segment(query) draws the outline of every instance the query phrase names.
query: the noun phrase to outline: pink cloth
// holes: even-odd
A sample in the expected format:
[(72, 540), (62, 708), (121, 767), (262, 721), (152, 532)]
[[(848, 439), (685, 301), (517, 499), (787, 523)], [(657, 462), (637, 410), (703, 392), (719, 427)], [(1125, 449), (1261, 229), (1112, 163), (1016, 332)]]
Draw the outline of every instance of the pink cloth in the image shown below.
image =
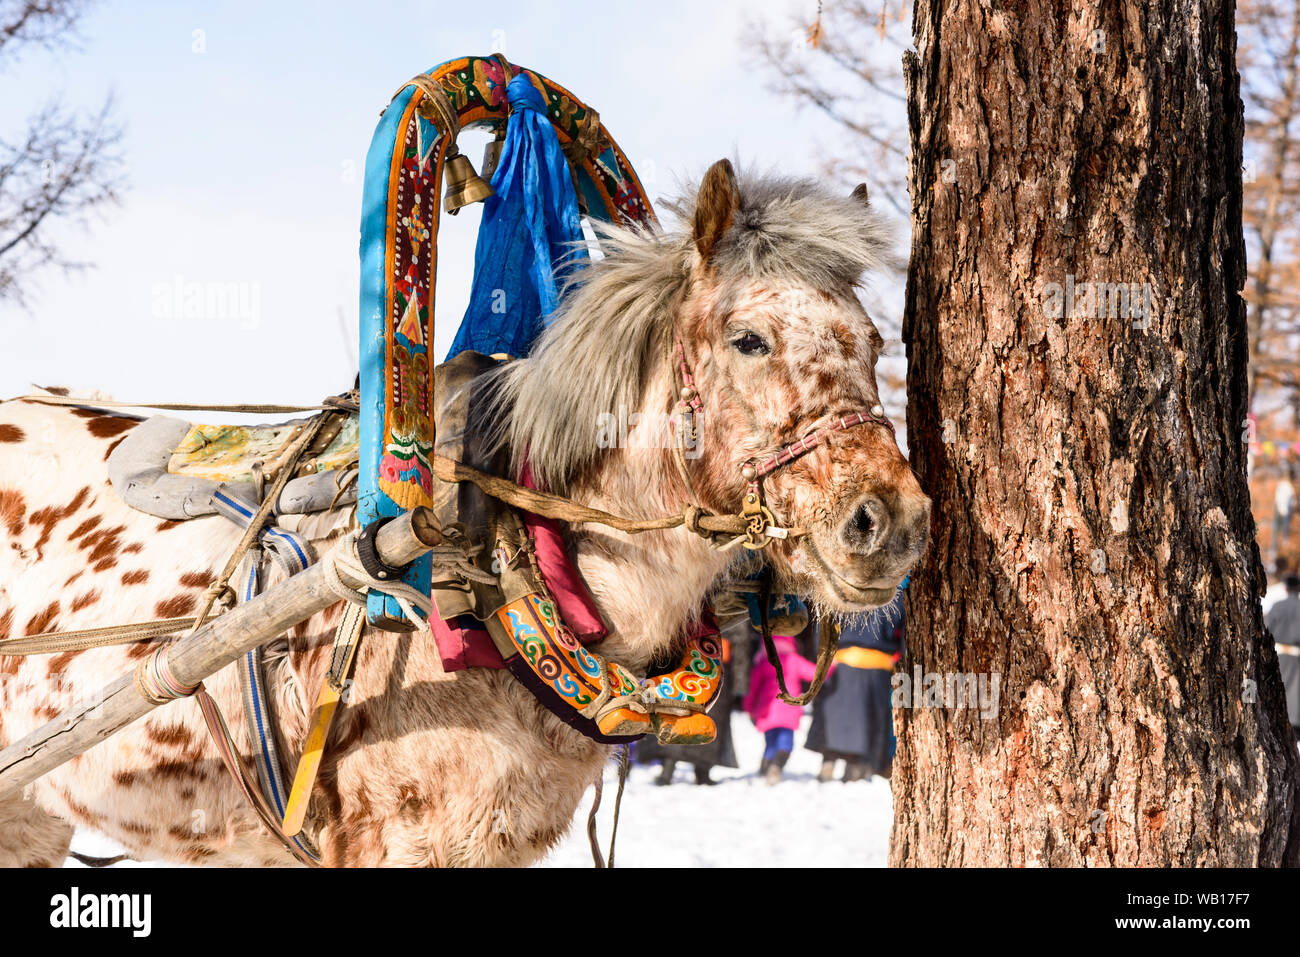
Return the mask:
[[(778, 698), (779, 686), (775, 669), (768, 659), (765, 648), (759, 647), (750, 676), (750, 689), (743, 702), (744, 708), (752, 717), (758, 730), (762, 732), (775, 728), (798, 729), (803, 712), (802, 707), (785, 703)], [(786, 636), (773, 636), (773, 640), (786, 682), (787, 689), (791, 695), (800, 695), (805, 684), (811, 681), (816, 672), (816, 665), (796, 652), (794, 639)]]
[[(539, 569), (559, 608), (560, 618), (581, 643), (586, 645), (598, 642), (607, 636), (607, 629), (600, 616), (593, 598), (578, 570), (569, 557), (560, 521), (521, 511), (523, 523), (534, 540)], [(537, 488), (528, 465), (524, 464), (519, 484), (529, 488)]]
[(435, 642), (444, 671), (450, 673), (473, 667), (503, 669), (505, 664), (493, 641), (483, 626), (471, 616), (465, 615), (448, 621), (435, 614), (429, 618)]
[[(538, 567), (558, 606), (561, 620), (583, 645), (594, 644), (606, 637), (607, 631), (592, 597), (575, 565), (570, 560), (564, 540), (561, 522), (521, 511), (522, 519), (535, 544)], [(467, 614), (447, 621), (435, 614), (430, 623), (445, 672), (453, 672), (472, 667), (503, 669), (505, 664), (483, 625)], [(525, 464), (519, 483), (530, 488), (536, 488), (530, 472)]]

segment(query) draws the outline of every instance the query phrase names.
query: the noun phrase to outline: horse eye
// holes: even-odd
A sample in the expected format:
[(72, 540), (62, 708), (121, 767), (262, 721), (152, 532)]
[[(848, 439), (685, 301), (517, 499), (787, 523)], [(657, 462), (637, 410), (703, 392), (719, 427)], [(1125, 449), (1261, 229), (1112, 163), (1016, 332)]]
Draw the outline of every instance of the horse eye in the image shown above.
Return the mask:
[(767, 342), (758, 334), (751, 332), (747, 332), (733, 341), (732, 345), (741, 353), (748, 356), (765, 355), (769, 354), (771, 350)]

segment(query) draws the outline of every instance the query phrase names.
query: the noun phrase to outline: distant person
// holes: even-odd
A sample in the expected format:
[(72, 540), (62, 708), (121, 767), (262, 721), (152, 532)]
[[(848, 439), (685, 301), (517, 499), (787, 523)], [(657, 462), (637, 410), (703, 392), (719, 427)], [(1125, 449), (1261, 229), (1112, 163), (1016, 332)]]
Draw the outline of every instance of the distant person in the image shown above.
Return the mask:
[(1282, 478), (1278, 484), (1275, 493), (1274, 538), (1274, 554), (1282, 551), (1288, 538), (1294, 508), (1296, 491), (1291, 480), (1289, 476)]
[(1274, 604), (1265, 619), (1266, 625), (1273, 637), (1279, 660), (1279, 668), (1285, 690), (1289, 722), (1300, 736), (1300, 575), (1293, 573), (1285, 578), (1286, 597)]
[[(755, 654), (750, 676), (750, 689), (744, 701), (744, 708), (751, 716), (757, 729), (765, 735), (765, 748), (759, 772), (771, 786), (780, 782), (784, 767), (794, 747), (794, 733), (801, 721), (803, 710), (801, 706), (789, 704), (780, 700), (777, 673), (761, 645)], [(774, 634), (773, 641), (789, 693), (793, 696), (800, 694), (805, 684), (811, 681), (816, 672), (815, 664), (798, 653), (794, 636)]]
[(869, 779), (873, 775), (890, 778), (893, 749), (891, 682), (894, 666), (902, 647), (904, 620), (902, 587), (890, 605), (841, 627), (834, 667), (814, 704), (814, 716), (805, 747), (824, 756), (819, 778), (822, 782), (833, 781), (837, 762), (844, 761), (843, 782)]

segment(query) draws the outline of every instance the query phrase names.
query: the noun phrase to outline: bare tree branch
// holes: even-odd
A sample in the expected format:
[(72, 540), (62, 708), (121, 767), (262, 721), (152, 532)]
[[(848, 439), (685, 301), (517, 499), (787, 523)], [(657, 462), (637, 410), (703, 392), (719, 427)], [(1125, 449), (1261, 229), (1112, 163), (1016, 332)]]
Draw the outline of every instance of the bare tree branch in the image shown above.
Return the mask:
[(1297, 316), (1300, 312), (1300, 201), (1300, 139), (1296, 133), (1300, 118), (1300, 2), (1271, 2), (1267, 0), (1242, 0), (1238, 12), (1238, 64), (1246, 113), (1243, 221), (1248, 248), (1249, 276), (1247, 287), (1251, 404), (1257, 416), (1300, 407), (1300, 394), (1296, 393), (1297, 346)]
[(77, 44), (76, 28), (90, 3), (85, 0), (0, 0), (0, 66), (6, 59), (13, 60), (24, 45), (48, 50)]
[[(85, 117), (73, 114), (54, 101), (35, 112), (18, 139), (0, 138), (0, 303), (7, 300), (21, 306), (28, 306), (38, 272), (49, 267), (67, 270), (85, 269), (89, 264), (73, 260), (61, 252), (50, 233), (57, 223), (86, 225), (117, 203), (124, 184), (120, 126), (114, 121), (111, 95), (98, 112)], [(54, 48), (69, 45), (75, 38), (73, 31), (89, 4), (81, 0), (0, 0), (0, 68), (25, 47)]]
[[(832, 144), (819, 144), (824, 175), (850, 186), (865, 182), (873, 205), (891, 212), (903, 222), (910, 220), (911, 204), (907, 184), (906, 163), (908, 144), (906, 97), (902, 68), (902, 51), (910, 47), (910, 0), (822, 0), (819, 27), (794, 17), (783, 24), (750, 23), (742, 38), (764, 69), (770, 89), (828, 118), (840, 134)], [(884, 405), (896, 415), (905, 405), (905, 364), (900, 354), (898, 317), (876, 317), (881, 332), (891, 347), (876, 371)], [(906, 270), (905, 261), (892, 262), (889, 270), (900, 280)]]
[[(905, 0), (822, 0), (819, 30), (795, 17), (782, 26), (771, 23), (750, 23), (743, 37), (765, 69), (770, 89), (826, 116), (844, 135), (843, 140), (830, 146), (823, 168), (832, 179), (865, 181), (874, 202), (884, 205), (904, 220), (910, 213), (905, 167), (908, 137), (901, 53), (910, 46), (910, 3)], [(817, 44), (808, 41), (815, 31)]]

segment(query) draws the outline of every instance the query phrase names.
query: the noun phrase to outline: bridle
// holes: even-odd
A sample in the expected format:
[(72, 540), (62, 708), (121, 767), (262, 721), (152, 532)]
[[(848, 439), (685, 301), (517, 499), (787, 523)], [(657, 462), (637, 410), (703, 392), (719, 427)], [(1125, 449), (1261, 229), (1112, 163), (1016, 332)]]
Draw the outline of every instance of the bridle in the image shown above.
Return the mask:
[[(823, 425), (811, 429), (800, 439), (783, 447), (766, 459), (750, 458), (741, 465), (741, 474), (747, 483), (739, 513), (746, 521), (746, 531), (722, 546), (723, 550), (739, 545), (751, 550), (765, 549), (773, 539), (782, 540), (806, 534), (805, 530), (780, 527), (763, 500), (763, 479), (816, 448), (832, 434), (865, 424), (881, 425), (894, 434), (894, 426), (879, 403), (867, 410), (847, 413)], [(699, 441), (695, 418), (704, 410), (680, 335), (675, 333), (673, 339), (674, 378), (679, 381), (677, 409), (683, 420), (674, 443), (675, 459), (692, 500), (698, 508), (698, 500), (685, 459), (685, 437), (688, 431), (693, 443)]]

